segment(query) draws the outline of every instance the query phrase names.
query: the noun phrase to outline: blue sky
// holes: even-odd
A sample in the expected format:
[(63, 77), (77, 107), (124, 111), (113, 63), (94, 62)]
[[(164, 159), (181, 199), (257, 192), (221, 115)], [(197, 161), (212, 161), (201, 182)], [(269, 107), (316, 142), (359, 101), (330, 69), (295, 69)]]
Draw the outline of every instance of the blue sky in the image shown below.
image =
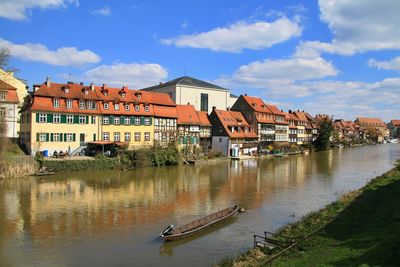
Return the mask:
[(131, 88), (141, 88), (176, 78), (185, 74), (229, 88), (235, 95), (244, 93), (261, 97), (267, 102), (275, 104), (282, 109), (304, 109), (313, 114), (322, 113), (333, 114), (336, 118), (353, 119), (357, 116), (380, 117), (387, 121), (391, 119), (400, 118), (400, 15), (400, 1), (395, 0), (365, 1), (360, 0), (278, 1), (129, 1), (26, 0), (0, 0), (0, 45), (9, 47), (12, 56), (11, 65), (19, 69), (18, 76), (28, 81), (29, 85), (43, 82), (48, 75), (53, 81), (64, 82), (68, 80), (109, 84), (117, 86), (127, 85)]

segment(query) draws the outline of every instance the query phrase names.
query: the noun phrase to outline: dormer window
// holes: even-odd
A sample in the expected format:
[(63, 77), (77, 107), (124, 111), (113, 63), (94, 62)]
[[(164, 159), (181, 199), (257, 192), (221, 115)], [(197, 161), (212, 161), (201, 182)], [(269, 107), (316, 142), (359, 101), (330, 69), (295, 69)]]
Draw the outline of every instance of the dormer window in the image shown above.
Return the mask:
[(141, 99), (142, 93), (138, 92), (136, 92), (135, 95), (138, 99)]
[(103, 105), (104, 109), (108, 110), (109, 108), (109, 104), (107, 103), (103, 103)]
[(7, 91), (0, 91), (0, 101), (5, 101), (6, 99)]
[(150, 108), (149, 110), (149, 105), (145, 105), (145, 112), (149, 112)]
[(85, 101), (84, 100), (80, 100), (79, 103), (79, 109), (85, 109)]
[(125, 104), (124, 107), (125, 107), (125, 111), (129, 111), (130, 109), (130, 108), (129, 104)]
[(86, 95), (90, 94), (89, 93), (89, 90), (86, 90), (85, 88), (84, 93)]
[(138, 112), (140, 111), (140, 107), (137, 103), (137, 105), (135, 105), (135, 111)]
[(67, 86), (64, 90), (65, 93), (69, 93), (70, 90)]
[(127, 95), (125, 93), (121, 93), (121, 97), (123, 98)]
[(67, 99), (66, 101), (66, 105), (68, 109), (71, 109), (72, 107), (72, 100), (71, 99)]
[(117, 110), (119, 110), (119, 104), (117, 103), (114, 104), (114, 109)]
[(108, 91), (105, 91), (103, 92), (104, 96), (108, 96)]
[(59, 99), (58, 98), (54, 98), (53, 101), (53, 107), (55, 108), (59, 108)]

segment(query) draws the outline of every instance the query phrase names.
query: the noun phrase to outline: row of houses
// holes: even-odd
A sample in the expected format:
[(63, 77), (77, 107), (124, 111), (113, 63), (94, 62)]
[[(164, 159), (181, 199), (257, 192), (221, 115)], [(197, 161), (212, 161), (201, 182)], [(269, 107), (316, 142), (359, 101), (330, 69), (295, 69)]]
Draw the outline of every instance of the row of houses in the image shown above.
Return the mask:
[[(229, 90), (194, 78), (185, 76), (159, 85), (138, 90), (134, 90), (127, 87), (117, 88), (100, 85), (77, 83), (53, 83), (49, 78), (42, 84), (33, 86), (33, 91), (25, 97), (24, 102), (19, 112), (19, 120), (18, 141), (32, 155), (39, 151), (46, 151), (50, 154), (60, 150), (75, 154), (79, 152), (89, 144), (100, 145), (110, 144), (125, 145), (129, 149), (157, 145), (165, 146), (175, 142), (181, 149), (199, 147), (206, 151), (210, 149), (221, 152), (225, 155), (237, 156), (245, 154), (251, 155), (256, 153), (259, 149), (272, 143), (307, 145), (317, 138), (319, 122), (328, 115), (311, 116), (308, 112), (298, 110), (285, 112), (270, 104), (265, 103), (261, 98), (242, 95), (238, 97), (230, 94)], [(360, 136), (367, 127), (375, 127), (386, 134), (384, 122), (372, 125), (364, 124), (363, 118), (358, 118), (355, 122), (336, 120), (334, 126), (342, 139)], [(0, 90), (6, 92), (7, 98), (17, 103), (18, 97), (9, 84), (8, 90)]]

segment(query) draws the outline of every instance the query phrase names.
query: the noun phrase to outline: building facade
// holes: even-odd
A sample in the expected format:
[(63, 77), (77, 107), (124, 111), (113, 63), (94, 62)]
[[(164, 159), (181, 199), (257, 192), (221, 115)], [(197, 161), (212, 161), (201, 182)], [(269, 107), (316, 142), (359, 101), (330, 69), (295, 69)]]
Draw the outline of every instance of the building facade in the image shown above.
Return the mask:
[(390, 137), (393, 138), (400, 138), (400, 120), (391, 120), (388, 124), (388, 128), (390, 133)]
[(211, 112), (213, 105), (219, 109), (226, 110), (238, 98), (235, 96), (230, 94), (230, 90), (204, 81), (187, 76), (185, 76), (154, 86), (145, 88), (142, 90), (148, 91), (159, 92), (169, 94), (173, 101), (177, 104), (183, 105), (190, 104), (195, 106), (195, 110)]
[(1, 134), (6, 137), (12, 139), (18, 139), (19, 126), (18, 119), (19, 116), (18, 111), (19, 99), (17, 91), (17, 88), (1, 80), (0, 81), (0, 120)]

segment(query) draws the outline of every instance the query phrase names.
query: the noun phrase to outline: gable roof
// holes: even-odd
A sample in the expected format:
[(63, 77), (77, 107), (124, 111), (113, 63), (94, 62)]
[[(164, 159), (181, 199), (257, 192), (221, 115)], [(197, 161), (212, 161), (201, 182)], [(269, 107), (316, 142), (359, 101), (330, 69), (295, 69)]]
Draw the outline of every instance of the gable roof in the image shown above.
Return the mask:
[(157, 85), (141, 89), (144, 90), (149, 91), (157, 89), (175, 85), (186, 85), (198, 87), (202, 87), (216, 89), (228, 91), (230, 90), (217, 85), (206, 82), (189, 76), (184, 76), (169, 81), (164, 83), (159, 83), (161, 84)]
[(6, 91), (6, 97), (5, 102), (10, 103), (18, 104), (19, 102), (19, 100), (17, 92), (17, 88), (1, 80), (0, 81), (0, 91)]
[(391, 123), (393, 126), (400, 127), (400, 120), (391, 120)]
[(304, 112), (298, 111), (296, 111), (292, 112), (296, 115), (299, 120), (299, 121), (308, 122), (307, 118)]
[(209, 114), (205, 111), (196, 111), (199, 118), (200, 122), (202, 126), (212, 126), (212, 125), (209, 120), (208, 115)]
[(268, 105), (264, 103), (264, 102), (261, 98), (248, 96), (246, 95), (242, 95), (243, 98), (254, 111), (266, 113), (272, 113), (272, 112), (268, 107)]
[(357, 117), (356, 120), (357, 123), (361, 125), (359, 126), (369, 126), (367, 125), (375, 126), (379, 126), (383, 127), (386, 126), (380, 118), (371, 118), (361, 117)]
[(193, 105), (178, 105), (176, 106), (178, 118), (177, 120), (177, 124), (184, 125), (200, 125), (200, 120), (195, 109)]
[[(225, 130), (226, 133), (232, 138), (257, 138), (257, 134), (253, 131), (250, 131), (250, 127), (249, 125), (243, 116), (241, 112), (228, 110), (229, 111), (214, 109), (212, 113), (213, 114), (214, 113), (223, 126)], [(233, 133), (230, 131), (229, 127), (247, 127), (249, 130), (248, 132), (242, 131), (237, 131)]]

